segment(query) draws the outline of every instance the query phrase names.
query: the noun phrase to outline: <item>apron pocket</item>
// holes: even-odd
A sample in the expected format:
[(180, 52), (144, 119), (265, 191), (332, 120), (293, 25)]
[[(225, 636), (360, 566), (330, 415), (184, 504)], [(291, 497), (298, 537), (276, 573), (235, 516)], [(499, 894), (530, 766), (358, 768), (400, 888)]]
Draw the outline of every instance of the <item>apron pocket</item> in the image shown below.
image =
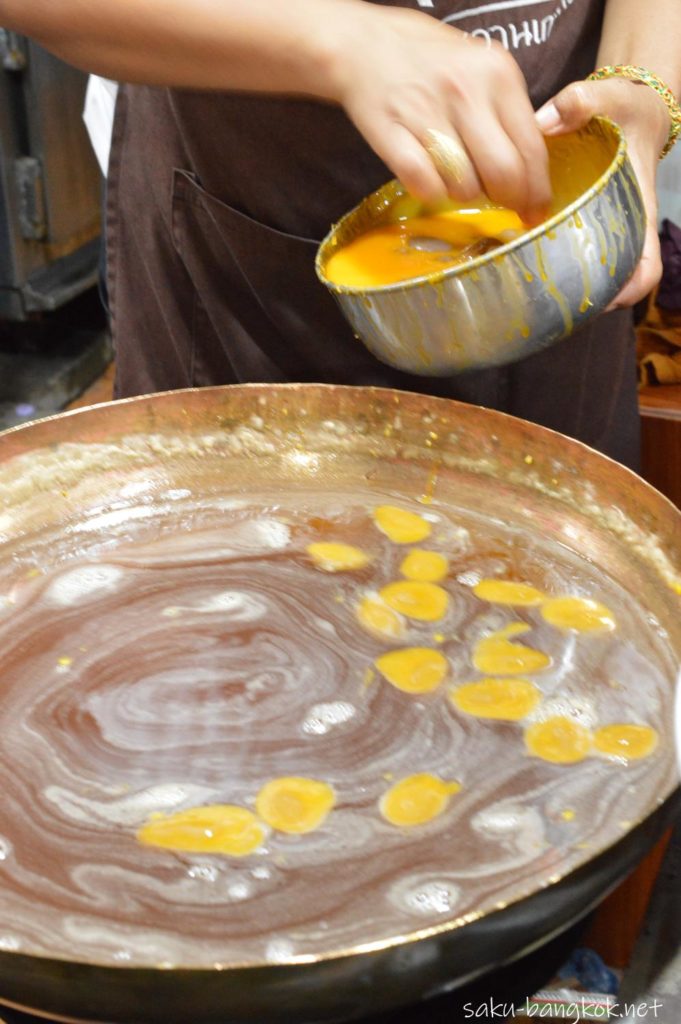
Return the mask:
[(357, 365), (375, 362), (366, 349), (357, 342), (336, 303), (316, 277), (315, 258), (319, 241), (287, 234), (256, 221), (206, 192), (190, 172), (175, 170), (173, 186), (173, 242), (197, 290), (204, 309), (237, 370), (239, 361), (246, 364), (245, 373), (250, 376), (255, 354), (247, 349), (254, 346), (269, 365), (266, 379), (348, 382), (356, 375)]

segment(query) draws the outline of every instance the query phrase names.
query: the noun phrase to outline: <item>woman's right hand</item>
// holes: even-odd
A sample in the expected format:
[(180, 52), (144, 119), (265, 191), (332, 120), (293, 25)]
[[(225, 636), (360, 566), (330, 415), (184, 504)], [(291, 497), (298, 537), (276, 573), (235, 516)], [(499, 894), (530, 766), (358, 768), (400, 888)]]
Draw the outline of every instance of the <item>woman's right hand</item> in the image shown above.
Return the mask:
[[(483, 192), (493, 201), (516, 210), (527, 223), (538, 223), (547, 213), (551, 197), (546, 146), (536, 121), (522, 73), (516, 62), (501, 46), (476, 39), (421, 12), (366, 3), (340, 2), (326, 66), (329, 84), (328, 98), (339, 102), (373, 149), (412, 194), (423, 200), (435, 201), (449, 195), (468, 202)], [(454, 158), (458, 141), (470, 159), (458, 162), (451, 175), (441, 161), (434, 162), (429, 151), (433, 132), (454, 139)]]
[[(118, 80), (190, 88), (310, 95), (341, 104), (369, 144), (411, 193), (424, 200), (436, 200), (448, 194), (468, 202), (484, 191), (493, 201), (515, 209), (529, 223), (541, 221), (551, 199), (545, 144), (534, 115), (522, 74), (514, 59), (498, 45), (490, 46), (422, 12), (357, 0), (215, 0), (153, 0), (105, 0), (91, 5), (79, 0), (0, 0), (0, 22), (33, 36), (68, 62)], [(434, 140), (441, 159), (436, 164), (427, 149)]]

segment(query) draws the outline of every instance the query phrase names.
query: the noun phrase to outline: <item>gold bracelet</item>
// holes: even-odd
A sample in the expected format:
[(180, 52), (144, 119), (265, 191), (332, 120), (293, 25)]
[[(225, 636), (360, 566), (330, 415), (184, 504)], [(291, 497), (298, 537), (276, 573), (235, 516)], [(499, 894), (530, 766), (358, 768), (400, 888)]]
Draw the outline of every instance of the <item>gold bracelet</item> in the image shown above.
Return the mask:
[(615, 77), (619, 77), (647, 85), (659, 95), (666, 105), (671, 118), (671, 127), (668, 139), (660, 155), (660, 159), (664, 158), (672, 149), (681, 131), (681, 107), (670, 89), (657, 75), (642, 67), (627, 65), (618, 65), (599, 68), (587, 76), (587, 81), (595, 81)]

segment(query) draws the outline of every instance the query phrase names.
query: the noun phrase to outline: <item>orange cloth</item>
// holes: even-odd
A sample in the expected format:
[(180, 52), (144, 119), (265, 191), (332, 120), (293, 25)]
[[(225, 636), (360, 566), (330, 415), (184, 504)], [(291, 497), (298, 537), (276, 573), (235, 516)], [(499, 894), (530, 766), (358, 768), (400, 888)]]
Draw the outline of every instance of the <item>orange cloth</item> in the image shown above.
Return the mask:
[(661, 309), (656, 302), (656, 293), (653, 293), (649, 301), (647, 314), (643, 322), (637, 328), (637, 353), (639, 369), (640, 386), (660, 384), (681, 384), (681, 310), (673, 311)]

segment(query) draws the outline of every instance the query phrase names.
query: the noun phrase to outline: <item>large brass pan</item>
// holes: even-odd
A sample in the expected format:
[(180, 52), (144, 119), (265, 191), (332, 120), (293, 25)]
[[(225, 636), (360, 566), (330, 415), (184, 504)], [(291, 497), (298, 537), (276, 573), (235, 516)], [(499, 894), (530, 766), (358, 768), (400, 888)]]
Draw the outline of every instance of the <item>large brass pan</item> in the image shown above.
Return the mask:
[[(61, 415), (0, 436), (0, 792), (0, 1002), (64, 1020), (134, 1022), (323, 1021), (386, 1010), (462, 984), (544, 942), (586, 913), (630, 870), (671, 819), (678, 782), (672, 727), (674, 688), (681, 656), (681, 513), (635, 475), (574, 441), (504, 415), (439, 399), (390, 391), (308, 385), (251, 386), (168, 393)], [(540, 680), (548, 699), (586, 721), (647, 720), (660, 734), (658, 750), (645, 760), (623, 764), (592, 757), (573, 765), (547, 764), (523, 753), (522, 724), (463, 721), (453, 710), (446, 690), (416, 699), (371, 676), (372, 661), (387, 646), (355, 623), (357, 596), (395, 577), (401, 556), (375, 528), (365, 510), (386, 502), (425, 513), (450, 560), (451, 615), (429, 641), (443, 646), (455, 683), (474, 673), (467, 659), (471, 638), (528, 615), (535, 645), (553, 645), (554, 668)], [(135, 833), (152, 812), (215, 803), (249, 804), (262, 781), (278, 775), (313, 775), (334, 785), (338, 804), (321, 829), (302, 837), (272, 835), (259, 853), (238, 860), (141, 847)], [(570, 587), (612, 605), (619, 628), (604, 638), (551, 634), (532, 610), (479, 606), (469, 590), (477, 570), (499, 575), (509, 566), (549, 590)], [(378, 816), (377, 800), (394, 777), (421, 770), (456, 777), (464, 787), (437, 821), (413, 830), (395, 829)], [(365, 574), (326, 574), (307, 563), (304, 543), (311, 530), (332, 538), (343, 524), (375, 558)], [(469, 540), (495, 536), (479, 566)]]

